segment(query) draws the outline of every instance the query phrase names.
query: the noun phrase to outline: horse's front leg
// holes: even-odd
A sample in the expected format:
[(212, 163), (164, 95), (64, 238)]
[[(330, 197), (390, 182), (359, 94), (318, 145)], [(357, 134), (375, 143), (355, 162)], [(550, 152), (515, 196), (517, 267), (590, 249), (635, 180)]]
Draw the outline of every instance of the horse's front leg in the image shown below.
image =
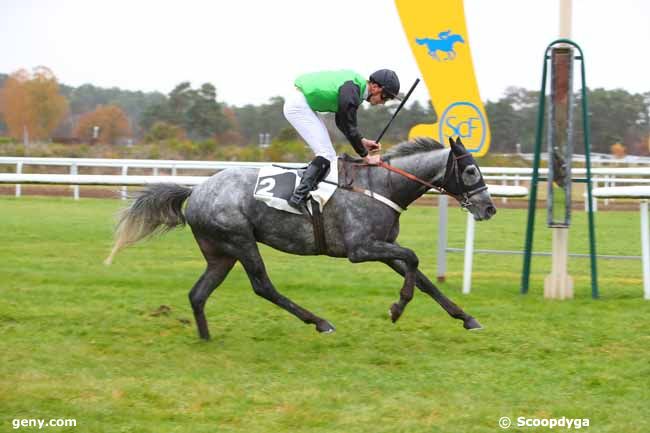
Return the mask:
[[(463, 321), (464, 329), (473, 330), (483, 329), (478, 321), (444, 295), (421, 271), (416, 270), (416, 284), (419, 289), (434, 298), (448, 314), (452, 317)], [(408, 272), (408, 267), (404, 262), (392, 260), (384, 262), (401, 275), (406, 275)]]
[(367, 244), (358, 246), (351, 251), (348, 255), (349, 260), (354, 263), (373, 261), (380, 261), (385, 262), (395, 260), (402, 261), (406, 266), (404, 274), (404, 283), (400, 291), (400, 300), (392, 305), (389, 312), (393, 323), (399, 319), (403, 312), (406, 306), (413, 298), (413, 294), (419, 260), (415, 253), (409, 249), (401, 247), (392, 243), (379, 241), (374, 241)]

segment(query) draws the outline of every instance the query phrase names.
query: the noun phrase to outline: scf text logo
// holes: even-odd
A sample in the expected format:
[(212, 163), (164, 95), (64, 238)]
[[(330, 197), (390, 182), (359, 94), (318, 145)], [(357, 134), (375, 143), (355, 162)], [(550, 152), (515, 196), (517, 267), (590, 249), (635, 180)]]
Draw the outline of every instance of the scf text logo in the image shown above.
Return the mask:
[(477, 106), (469, 102), (455, 102), (447, 107), (440, 118), (439, 125), (439, 138), (441, 143), (445, 143), (449, 137), (462, 137), (463, 143), (469, 151), (476, 152), (480, 151), (486, 140), (486, 120), (482, 113)]

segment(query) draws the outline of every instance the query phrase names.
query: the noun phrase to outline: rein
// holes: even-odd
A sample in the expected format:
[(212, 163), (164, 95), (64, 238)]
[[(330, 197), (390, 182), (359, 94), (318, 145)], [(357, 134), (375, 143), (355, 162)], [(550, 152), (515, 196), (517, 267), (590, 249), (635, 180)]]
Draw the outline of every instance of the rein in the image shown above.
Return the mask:
[(469, 198), (474, 195), (486, 190), (488, 186), (483, 186), (472, 190), (460, 192), (462, 194), (456, 194), (447, 190), (448, 189), (444, 187), (448, 184), (452, 174), (455, 174), (456, 182), (459, 186), (464, 186), (461, 179), (458, 167), (458, 160), (472, 155), (468, 153), (456, 157), (451, 151), (448, 162), (445, 177), (443, 181), (443, 186), (437, 186), (401, 169), (391, 165), (384, 161), (381, 161), (377, 164), (358, 164), (361, 166), (377, 166), (393, 172), (422, 185), (430, 189), (434, 189), (441, 193), (455, 198), (465, 210), (469, 204)]
[[(472, 196), (488, 189), (484, 183), (476, 188), (471, 189), (463, 183), (459, 167), (458, 160), (472, 156), (468, 153), (457, 156), (451, 151), (450, 151), (445, 174), (442, 185), (438, 186), (430, 182), (424, 180), (406, 171), (392, 165), (382, 160), (378, 164), (357, 163), (353, 163), (352, 166), (363, 167), (380, 167), (393, 172), (412, 181), (454, 198), (458, 201), (463, 209), (467, 210), (471, 204), (469, 200)], [(372, 197), (379, 196), (379, 195), (370, 191), (361, 189), (353, 185), (354, 179), (345, 185), (337, 185), (340, 187), (363, 193)], [(455, 193), (449, 190), (449, 183), (454, 183), (460, 189), (460, 193)], [(381, 200), (399, 212), (402, 208), (392, 206), (393, 202), (389, 200)]]

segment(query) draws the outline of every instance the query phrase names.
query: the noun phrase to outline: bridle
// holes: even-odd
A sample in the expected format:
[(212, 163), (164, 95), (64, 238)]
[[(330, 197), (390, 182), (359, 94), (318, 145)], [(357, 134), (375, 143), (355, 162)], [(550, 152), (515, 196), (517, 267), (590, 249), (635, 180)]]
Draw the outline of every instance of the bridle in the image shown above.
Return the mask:
[[(457, 157), (450, 148), (445, 175), (441, 186), (437, 186), (401, 169), (393, 166), (384, 161), (381, 161), (375, 165), (396, 173), (410, 180), (421, 184), (431, 189), (435, 189), (441, 193), (455, 198), (459, 202), (462, 209), (467, 210), (471, 204), (469, 199), (473, 196), (488, 189), (483, 181), (483, 177), (477, 165), (475, 165), (479, 173), (479, 180), (474, 184), (469, 186), (465, 185), (462, 179), (461, 172), (458, 161), (467, 157), (471, 157), (471, 153), (465, 153)], [(479, 185), (475, 188), (470, 187), (474, 185)]]

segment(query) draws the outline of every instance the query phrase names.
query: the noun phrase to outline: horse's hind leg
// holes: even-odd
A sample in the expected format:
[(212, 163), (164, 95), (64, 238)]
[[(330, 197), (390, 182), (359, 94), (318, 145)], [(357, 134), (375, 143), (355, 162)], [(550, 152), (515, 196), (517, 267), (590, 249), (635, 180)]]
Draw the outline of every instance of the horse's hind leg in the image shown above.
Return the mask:
[[(482, 328), (479, 322), (474, 318), (466, 313), (458, 306), (443, 294), (423, 273), (418, 270), (416, 273), (416, 284), (419, 289), (434, 298), (450, 316), (456, 319), (463, 320), (463, 325), (466, 329), (473, 330), (480, 329)], [(394, 260), (386, 262), (389, 266), (401, 275), (405, 275), (407, 271), (406, 264), (401, 261)]]
[(211, 257), (208, 263), (207, 268), (203, 274), (195, 284), (189, 293), (189, 298), (193, 311), (198, 330), (199, 336), (207, 341), (210, 337), (206, 318), (204, 312), (204, 307), (207, 300), (210, 295), (224, 280), (236, 262), (236, 259), (229, 257)]
[(253, 240), (252, 242), (240, 245), (240, 250), (243, 251), (238, 257), (248, 275), (255, 293), (284, 309), (297, 317), (305, 323), (314, 325), (319, 332), (333, 332), (335, 329), (333, 325), (326, 320), (315, 315), (309, 311), (303, 308), (281, 294), (276, 290), (267, 274), (262, 258), (256, 244)]

